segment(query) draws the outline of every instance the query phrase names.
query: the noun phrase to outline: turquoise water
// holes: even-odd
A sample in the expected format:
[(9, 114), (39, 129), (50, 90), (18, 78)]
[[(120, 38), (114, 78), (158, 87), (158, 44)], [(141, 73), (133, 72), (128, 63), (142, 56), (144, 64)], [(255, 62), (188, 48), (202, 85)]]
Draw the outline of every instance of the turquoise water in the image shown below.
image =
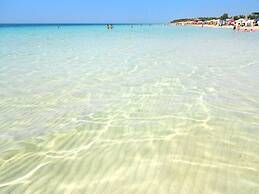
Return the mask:
[(103, 25), (77, 26), (12, 26), (0, 27), (0, 193), (20, 194), (51, 193), (127, 194), (191, 194), (259, 194), (259, 38), (259, 32), (251, 33), (234, 32), (227, 29), (206, 29), (191, 27), (174, 27), (162, 25), (119, 25), (109, 32)]

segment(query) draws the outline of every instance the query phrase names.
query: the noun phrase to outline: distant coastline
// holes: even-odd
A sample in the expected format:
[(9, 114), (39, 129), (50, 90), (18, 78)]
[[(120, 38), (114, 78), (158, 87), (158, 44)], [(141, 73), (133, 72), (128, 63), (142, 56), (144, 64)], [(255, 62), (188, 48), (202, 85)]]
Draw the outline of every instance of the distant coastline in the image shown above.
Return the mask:
[(259, 12), (254, 12), (246, 16), (245, 15), (231, 16), (230, 16), (226, 13), (219, 17), (207, 17), (189, 18), (177, 19), (170, 22), (170, 24), (174, 24), (178, 26), (183, 26), (188, 25), (201, 27), (220, 28), (232, 28), (233, 30), (248, 31), (254, 31), (259, 30)]

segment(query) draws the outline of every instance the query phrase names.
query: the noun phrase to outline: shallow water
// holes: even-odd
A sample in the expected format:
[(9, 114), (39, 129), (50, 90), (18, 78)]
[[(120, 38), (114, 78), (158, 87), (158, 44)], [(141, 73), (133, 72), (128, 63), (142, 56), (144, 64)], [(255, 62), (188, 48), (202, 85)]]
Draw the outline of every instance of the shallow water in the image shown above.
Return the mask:
[(259, 33), (240, 33), (225, 29), (205, 29), (189, 27), (172, 27), (160, 25), (146, 26), (117, 26), (111, 31), (106, 30), (104, 26), (38, 26), (0, 27), (0, 193), (18, 194), (23, 193), (59, 193), (152, 194), (191, 194), (259, 194)]

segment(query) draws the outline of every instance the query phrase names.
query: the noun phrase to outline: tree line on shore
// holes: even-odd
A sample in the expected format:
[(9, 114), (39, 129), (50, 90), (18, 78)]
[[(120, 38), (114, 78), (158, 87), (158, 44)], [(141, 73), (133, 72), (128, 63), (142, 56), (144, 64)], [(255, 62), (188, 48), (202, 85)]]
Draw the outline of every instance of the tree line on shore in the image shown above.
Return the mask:
[(186, 22), (186, 21), (195, 20), (205, 21), (212, 20), (224, 20), (233, 18), (235, 20), (242, 19), (240, 18), (254, 19), (259, 18), (259, 12), (255, 12), (246, 16), (244, 15), (229, 16), (229, 14), (228, 13), (224, 13), (222, 16), (218, 17), (204, 17), (192, 18), (188, 18), (178, 19), (171, 21), (171, 23)]

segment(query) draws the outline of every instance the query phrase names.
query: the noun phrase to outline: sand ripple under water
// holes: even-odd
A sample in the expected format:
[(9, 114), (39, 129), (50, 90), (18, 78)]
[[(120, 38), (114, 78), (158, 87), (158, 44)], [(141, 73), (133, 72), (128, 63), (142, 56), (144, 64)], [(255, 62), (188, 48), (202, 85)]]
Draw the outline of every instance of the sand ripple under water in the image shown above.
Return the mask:
[(259, 55), (259, 33), (235, 33), (229, 30), (187, 28), (175, 28), (164, 26), (116, 26), (113, 31), (107, 31), (101, 26), (68, 26), (59, 28), (47, 27), (36, 27), (0, 28), (0, 44), (5, 46), (0, 49), (0, 193), (25, 194), (62, 194), (102, 194), (159, 194), (259, 194)]

